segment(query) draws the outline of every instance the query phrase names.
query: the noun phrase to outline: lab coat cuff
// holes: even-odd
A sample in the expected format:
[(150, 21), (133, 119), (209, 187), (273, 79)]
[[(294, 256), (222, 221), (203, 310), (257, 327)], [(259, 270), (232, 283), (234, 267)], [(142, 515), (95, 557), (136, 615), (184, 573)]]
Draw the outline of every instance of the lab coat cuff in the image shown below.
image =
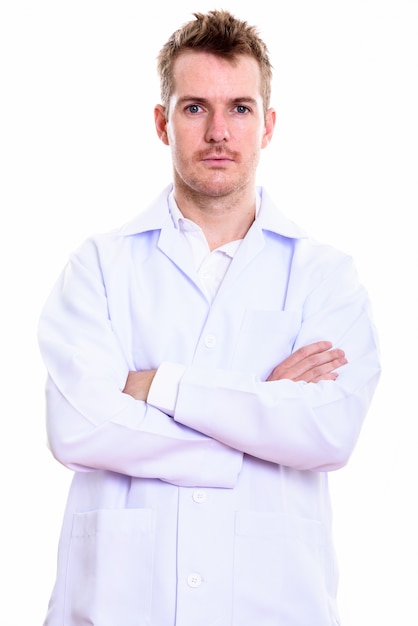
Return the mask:
[(148, 394), (147, 403), (151, 405), (172, 417), (173, 417), (178, 393), (179, 383), (185, 371), (185, 367), (179, 364), (170, 362), (163, 362), (159, 367), (155, 375)]

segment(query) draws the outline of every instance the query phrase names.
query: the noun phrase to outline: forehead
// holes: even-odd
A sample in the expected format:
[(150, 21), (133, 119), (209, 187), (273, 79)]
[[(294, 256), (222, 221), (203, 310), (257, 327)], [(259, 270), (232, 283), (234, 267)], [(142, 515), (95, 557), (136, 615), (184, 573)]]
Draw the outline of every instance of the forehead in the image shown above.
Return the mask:
[(184, 51), (176, 58), (173, 65), (173, 95), (182, 95), (186, 92), (197, 96), (199, 91), (217, 93), (227, 89), (231, 95), (237, 96), (236, 90), (241, 91), (240, 96), (248, 95), (254, 97), (261, 96), (261, 73), (257, 61), (249, 55), (238, 55), (230, 60), (211, 53), (206, 52)]

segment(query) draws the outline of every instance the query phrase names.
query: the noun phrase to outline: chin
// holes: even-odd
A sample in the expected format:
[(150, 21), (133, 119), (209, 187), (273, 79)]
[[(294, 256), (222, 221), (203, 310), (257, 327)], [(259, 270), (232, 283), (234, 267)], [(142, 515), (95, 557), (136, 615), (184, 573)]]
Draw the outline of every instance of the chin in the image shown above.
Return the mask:
[(196, 184), (191, 186), (196, 192), (207, 196), (216, 197), (221, 197), (232, 193), (238, 189), (242, 186), (237, 181), (233, 181), (229, 180), (227, 181), (223, 180), (221, 181), (209, 181), (205, 182), (201, 181)]

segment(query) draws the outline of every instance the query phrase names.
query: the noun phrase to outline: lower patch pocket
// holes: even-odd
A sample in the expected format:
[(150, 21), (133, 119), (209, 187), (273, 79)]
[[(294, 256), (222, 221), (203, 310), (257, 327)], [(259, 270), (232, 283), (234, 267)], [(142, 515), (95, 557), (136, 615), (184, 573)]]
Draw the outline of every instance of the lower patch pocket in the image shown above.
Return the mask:
[(89, 624), (135, 626), (139, 623), (148, 623), (150, 618), (154, 541), (154, 515), (151, 509), (122, 509), (120, 510), (99, 510), (74, 515), (68, 562), (66, 592), (66, 625), (71, 626)]
[(295, 517), (283, 519), (279, 513), (239, 512), (236, 519), (234, 575), (235, 579), (234, 596), (234, 615), (233, 626), (239, 626), (244, 623), (264, 624), (262, 626), (276, 626), (281, 623), (293, 626), (305, 626), (309, 624), (331, 624), (328, 592), (326, 584), (322, 523), (312, 520)]

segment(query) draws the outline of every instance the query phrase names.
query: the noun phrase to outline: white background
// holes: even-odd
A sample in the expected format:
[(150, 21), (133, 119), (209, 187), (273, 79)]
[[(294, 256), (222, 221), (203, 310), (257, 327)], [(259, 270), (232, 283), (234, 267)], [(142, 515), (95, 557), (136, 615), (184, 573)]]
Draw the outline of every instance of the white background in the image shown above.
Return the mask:
[(225, 0), (220, 6), (204, 0), (144, 3), (137, 0), (5, 0), (0, 6), (0, 112), (1, 378), (2, 399), (0, 453), (1, 471), (0, 622), (1, 626), (41, 626), (54, 577), (56, 548), (70, 472), (54, 461), (45, 444), (43, 388), (45, 373), (37, 351), (36, 330), (39, 311), (70, 251), (91, 233), (117, 227), (131, 217), (170, 180), (169, 150), (157, 140), (153, 125), (153, 106), (159, 99), (154, 57), (173, 30), (192, 17), (192, 12), (224, 7), (258, 27), (269, 47), (275, 71), (273, 102), (279, 117), (274, 141), (263, 154), (258, 180), (274, 191), (283, 211), (317, 237), (352, 254), (371, 295), (382, 348), (383, 376), (359, 444), (348, 466), (331, 476), (335, 513), (335, 536), (341, 571), (340, 604), (343, 626), (417, 624), (417, 507), (416, 436), (417, 270), (416, 231), (418, 152), (418, 3), (413, 0), (292, 0)]

